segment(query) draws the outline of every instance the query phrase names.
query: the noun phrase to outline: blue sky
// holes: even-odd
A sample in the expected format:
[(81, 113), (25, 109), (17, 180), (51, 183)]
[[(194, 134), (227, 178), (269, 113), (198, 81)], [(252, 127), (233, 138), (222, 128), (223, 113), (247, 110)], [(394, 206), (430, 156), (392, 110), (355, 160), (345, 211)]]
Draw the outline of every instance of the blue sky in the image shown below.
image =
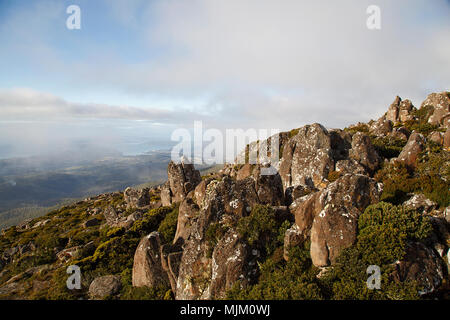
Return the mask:
[[(418, 107), (430, 92), (450, 90), (450, 2), (445, 0), (420, 0), (376, 1), (354, 0), (312, 2), (308, 1), (242, 0), (213, 1), (203, 0), (182, 1), (168, 0), (70, 0), (0, 0), (0, 148), (5, 156), (31, 153), (80, 140), (117, 146), (132, 141), (167, 141), (173, 129), (179, 127), (191, 128), (194, 120), (203, 120), (205, 127), (226, 128), (274, 128), (286, 130), (308, 123), (319, 122), (329, 127), (339, 127), (381, 116), (397, 94), (412, 101)], [(381, 7), (382, 29), (377, 31), (366, 29), (366, 9), (371, 3)], [(66, 8), (73, 3), (81, 7), (81, 30), (67, 30), (66, 25)]]

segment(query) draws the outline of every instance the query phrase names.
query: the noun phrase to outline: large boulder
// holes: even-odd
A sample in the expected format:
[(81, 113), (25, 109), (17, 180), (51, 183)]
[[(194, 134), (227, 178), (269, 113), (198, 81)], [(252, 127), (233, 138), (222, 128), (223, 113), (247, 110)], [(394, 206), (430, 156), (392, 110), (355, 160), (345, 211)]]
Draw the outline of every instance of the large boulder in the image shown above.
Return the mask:
[(199, 171), (195, 169), (193, 164), (190, 164), (183, 161), (177, 164), (175, 162), (171, 161), (168, 166), (168, 183), (171, 194), (172, 199), (171, 200), (172, 203), (178, 203), (182, 201), (190, 191), (194, 190), (197, 185), (201, 182), (201, 177)]
[(394, 123), (399, 122), (405, 122), (411, 120), (413, 120), (413, 117), (412, 112), (414, 108), (413, 105), (410, 100), (406, 100), (402, 101), (402, 100), (398, 95), (390, 106), (387, 111), (385, 119)]
[(199, 206), (195, 203), (191, 196), (182, 201), (179, 207), (179, 211), (177, 225), (176, 233), (173, 242), (174, 244), (180, 242), (178, 241), (184, 242), (188, 238), (190, 231), (190, 227), (192, 223), (192, 219), (196, 216), (199, 210)]
[(416, 281), (420, 288), (420, 295), (428, 294), (433, 292), (438, 288), (439, 288), (444, 278), (444, 272), (441, 258), (430, 248), (419, 242), (408, 243), (406, 247), (406, 253), (403, 259), (396, 264), (396, 270), (393, 274), (394, 279), (402, 282), (405, 281)]
[(404, 147), (401, 152), (397, 158), (397, 160), (404, 163), (408, 166), (412, 167), (416, 167), (417, 159), (420, 153), (424, 150), (425, 144), (425, 139), (421, 133), (413, 132), (410, 136), (407, 143)]
[(428, 123), (435, 125), (443, 125), (445, 120), (448, 116), (450, 112), (450, 93), (446, 92), (439, 93), (434, 93), (430, 94), (422, 104), (421, 107), (432, 106), (434, 111), (428, 119)]
[[(188, 299), (210, 299), (216, 297), (223, 297), (225, 291), (231, 283), (237, 279), (233, 276), (243, 274), (248, 277), (248, 258), (243, 243), (237, 237), (236, 232), (229, 231), (224, 240), (218, 239), (218, 243), (215, 247), (207, 238), (207, 231), (210, 226), (216, 224), (227, 225), (248, 214), (259, 201), (255, 188), (255, 182), (253, 178), (249, 177), (243, 180), (236, 181), (225, 175), (221, 181), (213, 180), (207, 186), (202, 200), (199, 204), (200, 211), (191, 219), (187, 238), (184, 242), (184, 248), (180, 263), (176, 289), (176, 298), (181, 300)], [(228, 266), (221, 266), (216, 270), (220, 274), (215, 273), (214, 264), (219, 260), (221, 265), (228, 260)], [(237, 250), (240, 250), (239, 258), (235, 258)]]
[(92, 282), (89, 287), (89, 292), (90, 296), (94, 299), (103, 299), (118, 294), (121, 288), (121, 279), (119, 276), (111, 275), (107, 275), (101, 277), (95, 278)]
[(256, 262), (252, 260), (251, 251), (249, 247), (238, 235), (235, 230), (229, 230), (222, 239), (221, 238), (213, 250), (211, 265), (211, 282), (209, 290), (210, 299), (222, 299), (226, 298), (226, 291), (230, 289), (236, 281), (240, 280), (242, 286), (246, 286), (251, 278), (255, 273)]
[(109, 206), (104, 210), (103, 214), (105, 218), (106, 222), (108, 226), (113, 226), (118, 225), (116, 224), (120, 222), (120, 217), (115, 208), (111, 206)]
[(135, 252), (132, 274), (132, 285), (136, 287), (141, 287), (145, 286), (150, 287), (155, 287), (161, 285), (168, 285), (170, 284), (167, 273), (163, 270), (162, 266), (160, 250), (161, 248), (161, 235), (157, 232), (153, 232), (143, 238), (142, 238)]
[(329, 172), (333, 170), (334, 166), (331, 137), (327, 130), (319, 124), (311, 124), (298, 129), (298, 133), (289, 140), (284, 146), (279, 171), (283, 184), (284, 190), (293, 186), (301, 185), (318, 188), (322, 188), (324, 180), (327, 178)]
[(124, 199), (127, 205), (127, 209), (136, 208), (144, 208), (150, 205), (150, 197), (149, 188), (145, 188), (140, 190), (136, 190), (129, 187), (125, 189), (124, 194)]
[(368, 136), (360, 132), (358, 132), (353, 135), (352, 140), (352, 147), (349, 151), (349, 157), (357, 162), (365, 168), (369, 172), (373, 174), (383, 161), (381, 159), (375, 150)]
[(290, 207), (295, 216), (295, 222), (299, 228), (298, 232), (311, 239), (311, 247), (310, 251), (312, 260), (315, 265), (321, 267), (327, 266), (334, 262), (341, 250), (353, 244), (356, 240), (357, 226), (357, 220), (359, 216), (365, 209), (370, 204), (378, 202), (381, 191), (381, 186), (374, 180), (365, 175), (353, 174), (345, 174), (322, 191), (309, 195), (299, 199)]

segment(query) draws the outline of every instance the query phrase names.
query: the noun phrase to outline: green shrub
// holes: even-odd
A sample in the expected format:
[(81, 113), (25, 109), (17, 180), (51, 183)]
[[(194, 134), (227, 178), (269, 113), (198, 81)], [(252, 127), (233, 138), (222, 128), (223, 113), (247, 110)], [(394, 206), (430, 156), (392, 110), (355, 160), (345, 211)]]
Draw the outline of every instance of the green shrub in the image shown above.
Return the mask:
[(288, 299), (301, 300), (311, 300), (324, 299), (317, 279), (318, 269), (313, 266), (309, 254), (309, 245), (308, 243), (301, 247), (293, 248), (290, 253), (290, 258), (288, 262), (283, 261), (282, 247), (278, 248), (271, 257), (266, 260), (260, 267), (260, 275), (257, 284), (246, 288), (241, 288), (241, 284), (238, 280), (227, 293), (227, 299), (266, 300), (284, 300)]
[(179, 214), (178, 206), (176, 206), (168, 213), (167, 213), (165, 217), (160, 224), (158, 230), (162, 235), (165, 242), (167, 243), (171, 243), (175, 236), (177, 226), (178, 218), (178, 212)]

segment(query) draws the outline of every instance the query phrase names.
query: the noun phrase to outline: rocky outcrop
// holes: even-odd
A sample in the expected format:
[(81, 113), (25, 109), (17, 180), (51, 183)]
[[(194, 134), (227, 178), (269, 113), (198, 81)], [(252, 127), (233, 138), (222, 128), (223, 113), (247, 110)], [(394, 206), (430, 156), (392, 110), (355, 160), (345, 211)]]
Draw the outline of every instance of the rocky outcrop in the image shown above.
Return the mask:
[(408, 166), (412, 167), (416, 167), (417, 159), (419, 155), (424, 149), (425, 143), (425, 139), (421, 133), (413, 132), (410, 136), (407, 143), (404, 147), (401, 152), (397, 158), (398, 161), (402, 162)]
[(450, 148), (450, 128), (448, 129), (447, 129), (444, 135), (443, 140), (443, 147), (447, 150), (449, 150)]
[(443, 92), (439, 93), (434, 93), (430, 94), (422, 104), (421, 108), (428, 106), (433, 106), (433, 111), (431, 115), (428, 119), (428, 123), (435, 125), (443, 125), (445, 119), (447, 119), (450, 113), (450, 94), (447, 92)]
[(120, 217), (115, 208), (111, 206), (104, 210), (103, 214), (105, 218), (106, 222), (108, 226), (114, 226), (120, 221)]
[(284, 190), (292, 186), (302, 185), (320, 189), (329, 172), (334, 169), (334, 164), (330, 136), (327, 130), (319, 124), (308, 125), (298, 129), (298, 133), (287, 142), (284, 147), (281, 161), (279, 171), (283, 184)]
[(377, 170), (382, 162), (381, 159), (375, 150), (368, 136), (360, 132), (358, 132), (353, 135), (351, 148), (349, 151), (349, 157), (354, 160), (365, 168), (368, 172), (373, 173)]
[(357, 219), (367, 206), (378, 201), (382, 190), (380, 185), (374, 180), (364, 175), (352, 174), (346, 174), (321, 191), (298, 199), (290, 207), (295, 216), (295, 222), (299, 228), (297, 232), (311, 238), (311, 257), (314, 265), (322, 267), (329, 265), (334, 262), (341, 250), (353, 244), (356, 240), (357, 226)]
[(406, 100), (402, 101), (402, 99), (398, 96), (397, 96), (393, 103), (390, 106), (386, 114), (386, 120), (391, 121), (394, 123), (399, 122), (405, 122), (413, 119), (412, 112), (414, 108), (412, 103), (410, 100)]
[(161, 199), (164, 205), (169, 205), (173, 203), (178, 203), (182, 201), (187, 195), (190, 191), (194, 190), (197, 185), (201, 182), (201, 177), (199, 171), (195, 169), (193, 165), (182, 161), (181, 163), (177, 164), (171, 161), (168, 166), (168, 180), (166, 185), (162, 188), (161, 193)]
[(125, 189), (124, 194), (124, 201), (125, 199), (127, 209), (140, 208), (145, 208), (149, 206), (150, 204), (150, 192), (149, 194), (150, 189), (149, 188), (145, 188), (140, 190), (136, 190), (129, 187)]
[(92, 282), (89, 287), (89, 292), (90, 296), (94, 299), (103, 299), (107, 297), (111, 297), (119, 293), (121, 286), (121, 279), (119, 276), (111, 275), (107, 275), (101, 277), (95, 278)]
[(150, 287), (156, 287), (162, 285), (170, 285), (167, 274), (162, 267), (161, 256), (160, 252), (161, 246), (161, 235), (157, 232), (154, 232), (142, 238), (135, 253), (132, 274), (132, 286), (139, 287), (145, 286)]

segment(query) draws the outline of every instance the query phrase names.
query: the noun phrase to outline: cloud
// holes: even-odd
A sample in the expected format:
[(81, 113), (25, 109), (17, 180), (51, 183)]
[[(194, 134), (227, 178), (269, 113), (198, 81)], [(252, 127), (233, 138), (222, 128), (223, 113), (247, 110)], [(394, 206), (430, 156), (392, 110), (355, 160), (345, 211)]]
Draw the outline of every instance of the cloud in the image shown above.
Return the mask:
[[(366, 29), (366, 8), (374, 2), (367, 0), (317, 1), (283, 0), (232, 0), (222, 1), (194, 0), (189, 2), (168, 0), (98, 1), (78, 1), (82, 11), (82, 28), (78, 33), (64, 29), (65, 7), (68, 2), (46, 0), (12, 11), (0, 20), (0, 69), (9, 71), (0, 75), (0, 85), (27, 88), (0, 90), (0, 118), (4, 120), (64, 119), (76, 122), (92, 119), (126, 120), (135, 122), (119, 125), (139, 131), (136, 120), (145, 120), (162, 128), (168, 124), (191, 128), (194, 120), (204, 120), (204, 127), (231, 128), (274, 128), (286, 130), (317, 121), (328, 127), (342, 127), (381, 116), (397, 95), (410, 99), (418, 107), (428, 93), (450, 89), (450, 3), (444, 0), (379, 0), (375, 3), (381, 7), (382, 30), (374, 31)], [(97, 136), (110, 134), (93, 126), (88, 133)], [(57, 131), (48, 132), (42, 127), (42, 144)], [(158, 107), (158, 101), (174, 101), (171, 105)], [(111, 142), (124, 133), (116, 131)], [(141, 137), (149, 133), (142, 130)]]
[(28, 88), (0, 89), (0, 116), (2, 120), (27, 119), (70, 119), (74, 120), (79, 119), (114, 119), (137, 120), (146, 120), (157, 123), (163, 122), (167, 124), (184, 122), (188, 119), (196, 119), (200, 116), (192, 112), (179, 110), (172, 111), (163, 109), (149, 108), (139, 108), (131, 106), (96, 104), (70, 102), (63, 99), (52, 94), (41, 92)]

